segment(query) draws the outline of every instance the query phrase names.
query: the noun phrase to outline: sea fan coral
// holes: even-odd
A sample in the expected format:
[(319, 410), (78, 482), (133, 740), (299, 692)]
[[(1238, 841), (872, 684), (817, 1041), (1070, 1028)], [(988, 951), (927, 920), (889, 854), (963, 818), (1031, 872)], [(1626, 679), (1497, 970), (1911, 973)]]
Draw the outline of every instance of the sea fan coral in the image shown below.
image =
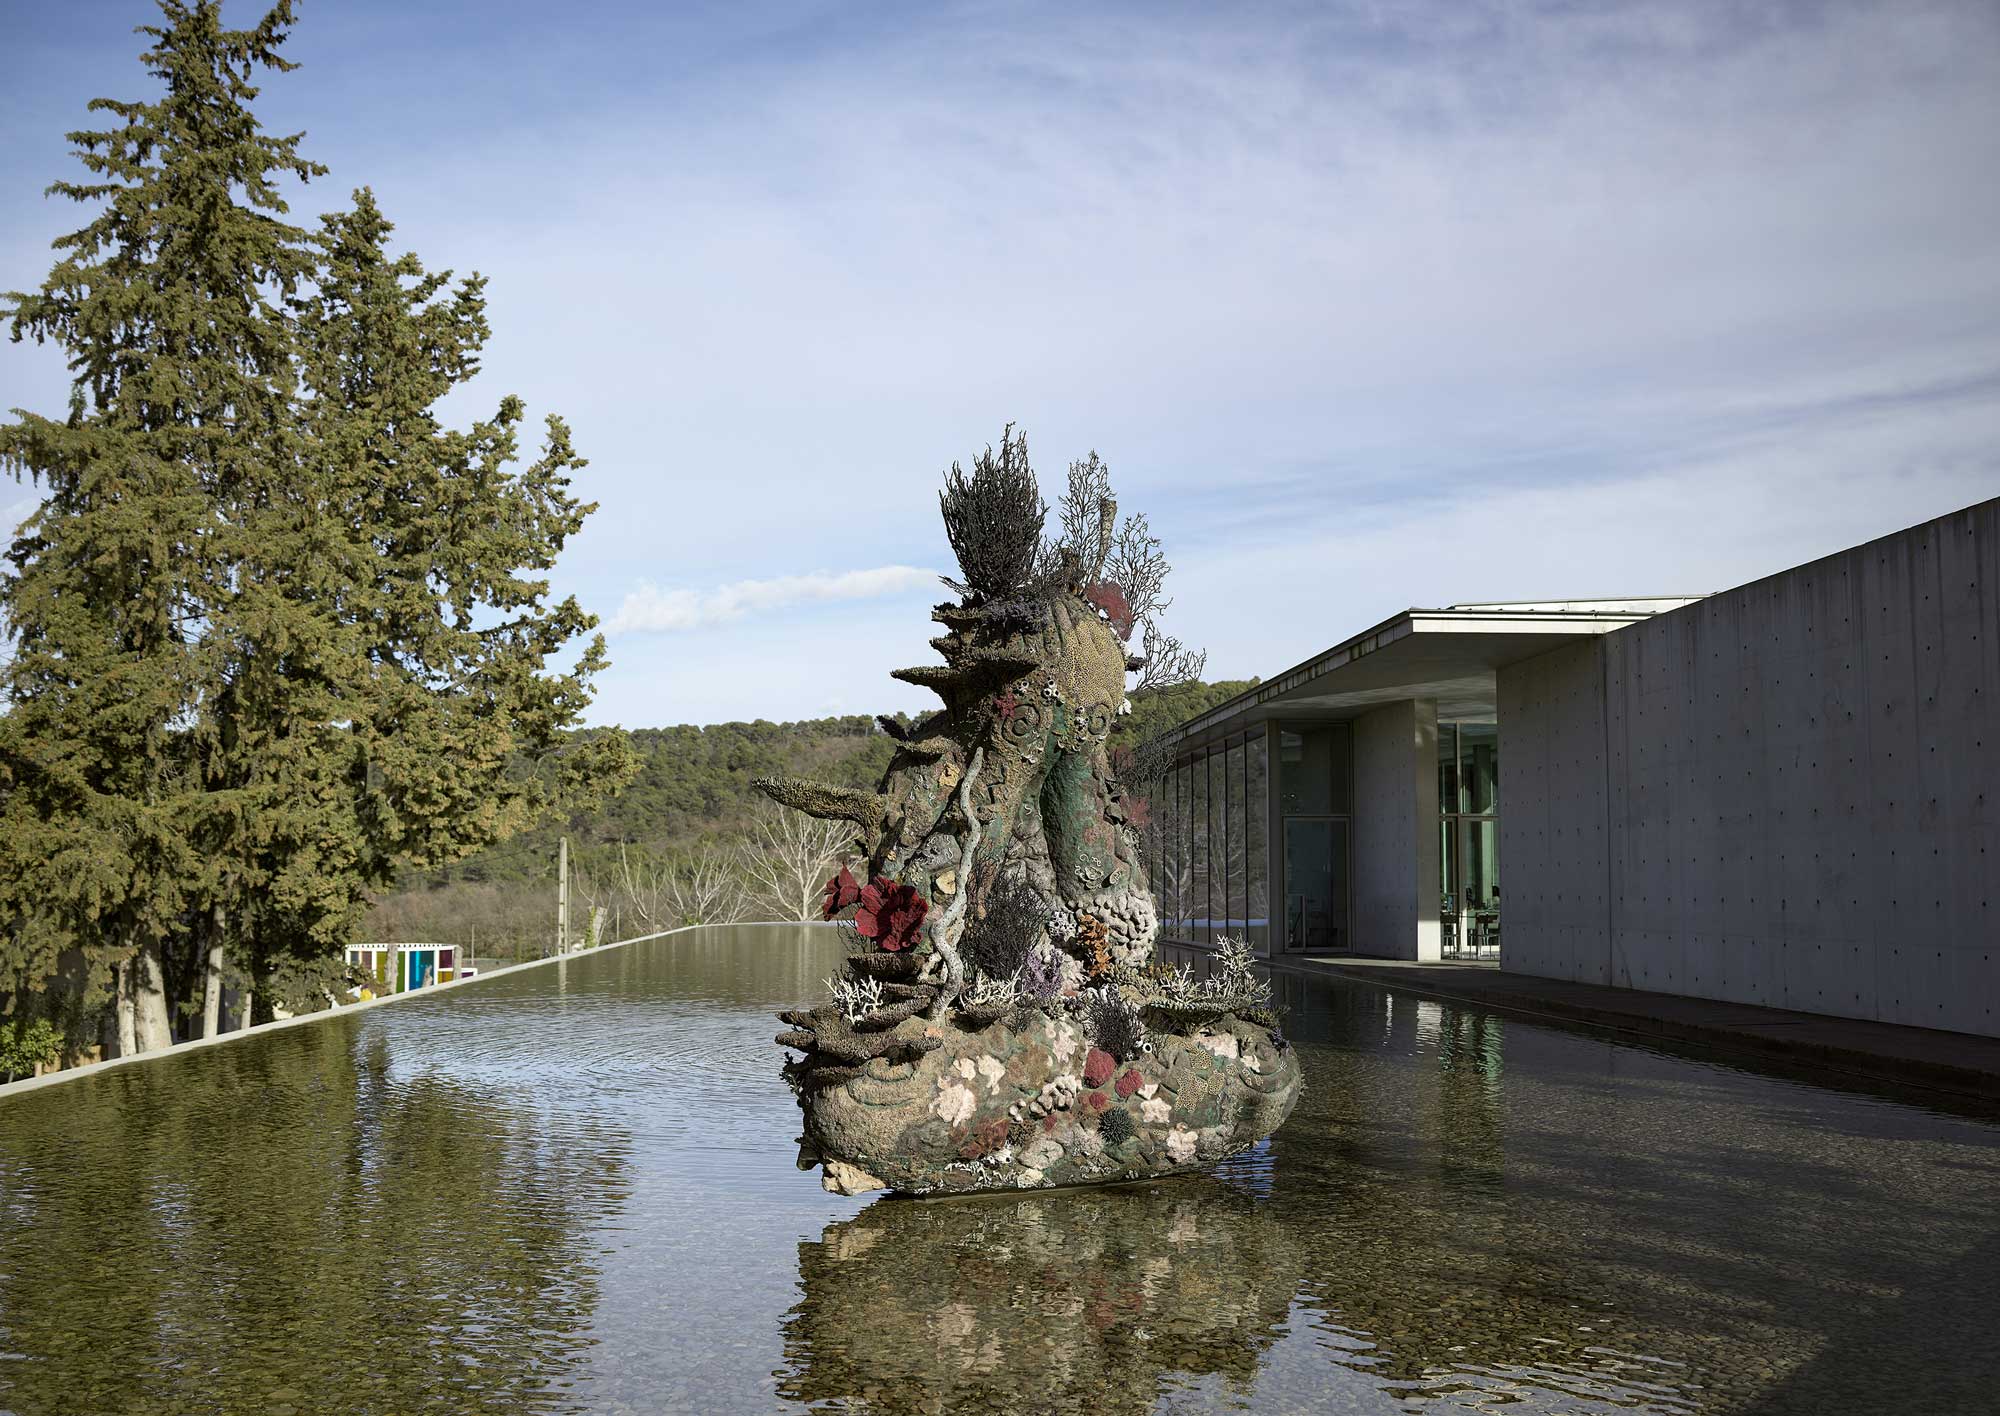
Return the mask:
[(860, 935), (888, 951), (904, 950), (914, 944), (929, 907), (928, 902), (911, 886), (878, 875), (859, 894), (855, 926)]

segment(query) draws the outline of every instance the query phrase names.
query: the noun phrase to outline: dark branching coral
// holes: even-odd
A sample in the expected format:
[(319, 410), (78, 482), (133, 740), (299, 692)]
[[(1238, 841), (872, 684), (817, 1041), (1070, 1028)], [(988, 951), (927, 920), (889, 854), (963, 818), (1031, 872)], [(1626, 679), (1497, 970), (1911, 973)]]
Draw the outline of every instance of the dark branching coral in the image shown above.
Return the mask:
[(1086, 1033), (1094, 1045), (1121, 1061), (1128, 1061), (1140, 1056), (1145, 1050), (1145, 1030), (1141, 1020), (1115, 988), (1101, 988), (1090, 992), (1086, 1016)]
[(946, 532), (964, 577), (963, 582), (946, 581), (954, 590), (982, 601), (1001, 601), (1024, 593), (1033, 579), (1047, 509), (1028, 461), (1024, 435), (1016, 435), (1010, 423), (1004, 431), (998, 456), (990, 446), (976, 460), (969, 476), (954, 462), (939, 498)]
[(968, 966), (994, 979), (1009, 979), (1019, 974), (1043, 931), (1049, 907), (1027, 879), (1016, 876), (1004, 876), (996, 882), (986, 898), (984, 916), (968, 925), (963, 950)]

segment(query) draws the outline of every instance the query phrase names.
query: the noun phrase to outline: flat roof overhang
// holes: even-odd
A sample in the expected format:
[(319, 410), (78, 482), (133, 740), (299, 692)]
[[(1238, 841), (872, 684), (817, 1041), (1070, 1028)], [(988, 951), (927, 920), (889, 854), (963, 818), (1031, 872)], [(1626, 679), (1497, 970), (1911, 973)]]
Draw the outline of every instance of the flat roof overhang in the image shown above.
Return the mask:
[(1272, 678), (1163, 734), (1159, 742), (1170, 748), (1192, 747), (1273, 720), (1346, 720), (1384, 704), (1418, 698), (1436, 698), (1440, 721), (1482, 721), (1497, 717), (1496, 670), (1590, 636), (1600, 635), (1703, 598), (1683, 596), (1618, 601), (1576, 601), (1514, 605), (1465, 605), (1433, 610), (1410, 609)]

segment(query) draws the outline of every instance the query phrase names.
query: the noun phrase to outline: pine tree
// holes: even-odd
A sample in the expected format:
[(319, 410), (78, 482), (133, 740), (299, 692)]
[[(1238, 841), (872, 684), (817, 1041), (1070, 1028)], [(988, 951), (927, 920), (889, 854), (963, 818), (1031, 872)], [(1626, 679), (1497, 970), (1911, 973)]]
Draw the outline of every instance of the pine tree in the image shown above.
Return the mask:
[(414, 257), (385, 254), (390, 227), (365, 189), (313, 236), (285, 223), (273, 179), (320, 175), (291, 138), (265, 137), (250, 110), (257, 68), (290, 69), (277, 52), (293, 16), (283, 0), (253, 30), (223, 30), (215, 0), (166, 0), (145, 61), (166, 92), (156, 103), (96, 102), (123, 126), (71, 135), (96, 181), (51, 189), (106, 209), (73, 237), (38, 294), (12, 296), (13, 335), (62, 344), (75, 377), (66, 421), (24, 413), (0, 432), (0, 460), (45, 493), (9, 552), (17, 574), (0, 592), (16, 655), (2, 672), (9, 707), (0, 724), (0, 994), (19, 996), (64, 977), (71, 1016), (113, 991), (121, 1051), (162, 1046), (203, 997), (203, 1030), (214, 1031), (225, 958), (251, 977), (259, 1016), (315, 1004), (334, 982), (369, 893), (406, 865), (430, 869), (497, 841), (547, 812), (578, 807), (624, 779), (634, 765), (623, 734), (574, 732), (605, 650), (595, 637), (569, 672), (547, 673), (549, 660), (596, 624), (571, 598), (550, 604), (546, 571), (592, 509), (569, 492), (569, 474), (583, 466), (560, 419), (550, 418), (540, 458), (518, 469), (519, 399), (463, 433), (443, 428), (432, 406), (475, 373), (487, 330), (482, 280), (426, 274)]
[(16, 654), (4, 671), (9, 712), (0, 721), (0, 867), (9, 895), (48, 927), (28, 931), (43, 944), (13, 960), (37, 981), (68, 951), (81, 951), (86, 977), (116, 976), (120, 1046), (144, 1051), (172, 1040), (168, 992), (192, 916), (213, 894), (213, 870), (198, 848), (209, 810), (189, 728), (212, 704), (218, 644), (209, 631), (213, 597), (230, 585), (246, 547), (241, 531), (215, 513), (267, 484), (286, 459), (294, 380), (289, 329), (280, 303), (312, 269), (305, 233), (285, 223), (276, 179), (319, 175), (292, 137), (266, 136), (250, 110), (258, 70), (293, 68), (278, 52), (292, 21), (292, 0), (280, 0), (254, 29), (224, 30), (216, 0), (164, 0), (143, 61), (165, 91), (151, 102), (94, 101), (117, 125), (69, 134), (90, 180), (55, 183), (50, 192), (103, 207), (85, 227), (55, 243), (60, 256), (38, 293), (10, 295), (12, 334), (64, 346), (74, 380), (68, 417), (60, 421), (20, 410), (0, 432), (0, 462), (38, 483), (45, 499), (8, 550), (15, 575), (0, 594)]
[(415, 255), (386, 253), (391, 226), (365, 187), (350, 211), (323, 218), (315, 289), (298, 303), (297, 346), (304, 383), (299, 464), (287, 485), (255, 505), (257, 563), (240, 580), (229, 610), (233, 659), (215, 729), (221, 788), (239, 790), (238, 847), (222, 854), (249, 864), (255, 904), (232, 923), (239, 961), (272, 992), (291, 1001), (324, 985), (368, 898), (403, 866), (430, 870), (508, 836), (547, 810), (574, 808), (629, 776), (633, 764), (623, 733), (571, 736), (605, 652), (596, 636), (571, 672), (547, 675), (548, 660), (597, 623), (571, 597), (550, 605), (545, 572), (593, 509), (569, 492), (569, 473), (584, 466), (561, 419), (550, 417), (541, 457), (514, 469), (523, 404), (513, 396), (465, 433), (443, 427), (433, 405), (474, 374), (487, 333), (483, 279), (427, 273)]

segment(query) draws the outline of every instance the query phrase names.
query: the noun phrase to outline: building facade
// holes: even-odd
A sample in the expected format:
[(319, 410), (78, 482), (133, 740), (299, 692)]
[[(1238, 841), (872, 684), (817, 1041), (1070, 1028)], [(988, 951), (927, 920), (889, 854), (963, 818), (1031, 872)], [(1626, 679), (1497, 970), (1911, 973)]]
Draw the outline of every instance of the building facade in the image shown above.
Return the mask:
[(1533, 974), (2000, 1036), (2000, 743), (2000, 501), (1993, 501), (1721, 594), (1636, 600), (1474, 605), (1405, 612), (1177, 727), (1161, 742), (1173, 766), (1152, 796), (1144, 837), (1166, 938), (1199, 943), (1241, 934), (1265, 955), (1349, 953), (1415, 960), (1480, 958)]

